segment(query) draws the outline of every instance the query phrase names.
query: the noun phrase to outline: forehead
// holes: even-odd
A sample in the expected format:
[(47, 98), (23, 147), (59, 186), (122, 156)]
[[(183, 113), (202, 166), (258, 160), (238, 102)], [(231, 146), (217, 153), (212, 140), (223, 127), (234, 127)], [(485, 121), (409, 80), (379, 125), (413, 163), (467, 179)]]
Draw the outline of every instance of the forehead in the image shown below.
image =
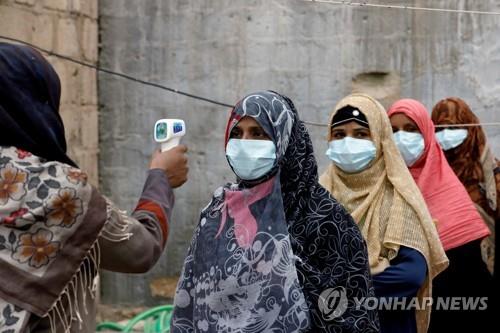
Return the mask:
[(262, 127), (257, 121), (255, 118), (247, 116), (246, 116), (242, 118), (235, 124), (236, 127), (243, 128), (250, 128), (255, 127), (262, 128)]
[(331, 128), (332, 131), (339, 130), (361, 130), (361, 129), (365, 130), (369, 130), (369, 128), (365, 127), (358, 123), (354, 121), (350, 121), (350, 122), (345, 123)]
[(458, 124), (462, 122), (461, 121), (457, 116), (455, 112), (450, 112), (449, 110), (445, 110), (440, 112), (435, 115), (433, 114), (432, 120), (435, 125)]
[(416, 125), (416, 124), (413, 119), (412, 119), (408, 116), (406, 114), (399, 112), (401, 113), (396, 113), (390, 116), (391, 123), (402, 123), (404, 124), (408, 123)]

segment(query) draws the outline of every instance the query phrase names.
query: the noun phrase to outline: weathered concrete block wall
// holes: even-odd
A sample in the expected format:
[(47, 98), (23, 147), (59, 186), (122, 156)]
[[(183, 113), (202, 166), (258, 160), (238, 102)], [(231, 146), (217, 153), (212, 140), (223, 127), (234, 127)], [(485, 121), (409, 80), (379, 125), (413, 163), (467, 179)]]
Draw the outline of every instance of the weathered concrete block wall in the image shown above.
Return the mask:
[[(97, 0), (0, 0), (0, 34), (29, 42), (42, 48), (88, 62), (96, 64), (98, 55), (98, 30), (97, 26), (98, 4)], [(97, 75), (93, 69), (86, 68), (55, 57), (51, 56), (47, 58), (55, 68), (61, 79), (62, 91), (62, 98), (60, 111), (65, 124), (69, 155), (88, 173), (92, 182), (97, 185), (98, 181), (97, 155), (98, 149)]]
[[(103, 66), (183, 90), (231, 103), (253, 90), (272, 89), (285, 93), (294, 100), (303, 119), (326, 122), (333, 107), (340, 98), (352, 91), (368, 91), (387, 104), (400, 97), (414, 97), (430, 107), (441, 98), (456, 95), (465, 99), (484, 122), (499, 121), (500, 93), (500, 26), (498, 16), (465, 15), (368, 8), (358, 8), (285, 0), (171, 0), (130, 1), (109, 0), (100, 2), (100, 18), (103, 47), (100, 59)], [(166, 253), (152, 273), (145, 276), (106, 275), (104, 281), (104, 301), (109, 302), (152, 302), (150, 283), (157, 287), (159, 278), (178, 274), (200, 210), (209, 200), (214, 189), (233, 177), (224, 157), (223, 138), (228, 110), (134, 83), (110, 77), (104, 74), (99, 77), (101, 111), (100, 132), (101, 151), (100, 170), (102, 187), (116, 201), (129, 210), (134, 206), (141, 189), (149, 156), (155, 145), (152, 141), (152, 128), (155, 120), (161, 117), (179, 117), (187, 120), (188, 132), (184, 141), (190, 148), (190, 181), (176, 193), (177, 199)], [(419, 6), (500, 11), (499, 1), (446, 0), (422, 1), (390, 1)], [(310, 127), (321, 171), (327, 166), (325, 128)], [(492, 127), (487, 130), (496, 155), (500, 155), (500, 128)]]

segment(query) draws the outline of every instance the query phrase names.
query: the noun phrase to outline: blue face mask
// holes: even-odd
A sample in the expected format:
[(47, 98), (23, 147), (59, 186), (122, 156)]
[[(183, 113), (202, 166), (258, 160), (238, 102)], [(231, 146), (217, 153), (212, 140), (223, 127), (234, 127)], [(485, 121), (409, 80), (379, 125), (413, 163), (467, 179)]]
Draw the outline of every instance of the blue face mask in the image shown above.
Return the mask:
[(236, 175), (243, 180), (254, 180), (260, 178), (268, 173), (274, 166), (276, 158), (276, 148), (273, 142), (269, 140), (256, 140), (230, 139), (226, 147), (226, 156)]
[(457, 147), (462, 144), (467, 137), (468, 133), (467, 129), (445, 129), (436, 133), (436, 138), (443, 150), (449, 150)]
[(407, 166), (412, 166), (422, 155), (424, 151), (425, 145), (423, 136), (419, 133), (415, 133), (403, 131), (400, 130), (394, 134), (394, 139), (397, 146)]
[(376, 148), (371, 140), (357, 139), (349, 137), (346, 137), (341, 140), (333, 140), (329, 142), (329, 147), (325, 154), (335, 163), (335, 165), (344, 171), (350, 173), (355, 173), (364, 170), (376, 156)]

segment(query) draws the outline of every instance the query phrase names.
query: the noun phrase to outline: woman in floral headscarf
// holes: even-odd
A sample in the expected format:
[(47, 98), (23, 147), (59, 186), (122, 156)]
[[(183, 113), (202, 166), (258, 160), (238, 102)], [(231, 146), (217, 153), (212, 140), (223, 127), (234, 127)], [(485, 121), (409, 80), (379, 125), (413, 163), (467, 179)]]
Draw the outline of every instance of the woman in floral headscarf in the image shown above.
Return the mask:
[(25, 332), (95, 332), (96, 294), (99, 268), (122, 272), (144, 272), (153, 266), (164, 248), (168, 233), (168, 221), (173, 204), (172, 188), (185, 182), (186, 170), (182, 147), (154, 157), (140, 201), (132, 216), (125, 215), (88, 183), (87, 177), (67, 155), (63, 123), (59, 115), (60, 85), (59, 78), (50, 64), (36, 51), (29, 47), (0, 43), (0, 331), (12, 333)]
[(291, 101), (287, 98), (271, 91), (263, 91), (246, 96), (233, 108), (226, 132), (226, 154), (230, 165), (237, 178), (237, 182), (217, 189), (210, 203), (203, 209), (188, 252), (175, 296), (175, 307), (171, 329), (173, 333), (188, 332), (378, 332), (377, 312), (355, 304), (354, 300), (373, 295), (365, 245), (357, 226), (343, 208), (318, 183), (317, 168), (310, 138)]
[(406, 307), (380, 311), (381, 332), (407, 333), (414, 332), (425, 333), (428, 327), (430, 316), (430, 308), (426, 301), (432, 294), (432, 280), (446, 268), (448, 262), (425, 203), (394, 142), (390, 123), (384, 108), (380, 103), (368, 95), (360, 94), (352, 94), (342, 99), (337, 105), (331, 117), (328, 135), (330, 143), (327, 153), (333, 162), (321, 177), (320, 181), (352, 214), (367, 241), (370, 267), (373, 277), (377, 297), (391, 297), (392, 300), (400, 298), (408, 301), (417, 296), (419, 307)]

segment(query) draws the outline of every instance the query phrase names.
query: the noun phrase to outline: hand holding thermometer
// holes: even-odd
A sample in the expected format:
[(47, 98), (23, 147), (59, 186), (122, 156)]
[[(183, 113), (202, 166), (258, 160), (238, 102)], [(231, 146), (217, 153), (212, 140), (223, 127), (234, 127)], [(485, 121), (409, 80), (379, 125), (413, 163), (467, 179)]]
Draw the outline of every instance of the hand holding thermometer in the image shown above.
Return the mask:
[(186, 133), (186, 129), (185, 122), (179, 119), (161, 119), (156, 122), (154, 129), (154, 137), (155, 141), (161, 144), (161, 151), (164, 152), (173, 148), (179, 144), (181, 139)]

